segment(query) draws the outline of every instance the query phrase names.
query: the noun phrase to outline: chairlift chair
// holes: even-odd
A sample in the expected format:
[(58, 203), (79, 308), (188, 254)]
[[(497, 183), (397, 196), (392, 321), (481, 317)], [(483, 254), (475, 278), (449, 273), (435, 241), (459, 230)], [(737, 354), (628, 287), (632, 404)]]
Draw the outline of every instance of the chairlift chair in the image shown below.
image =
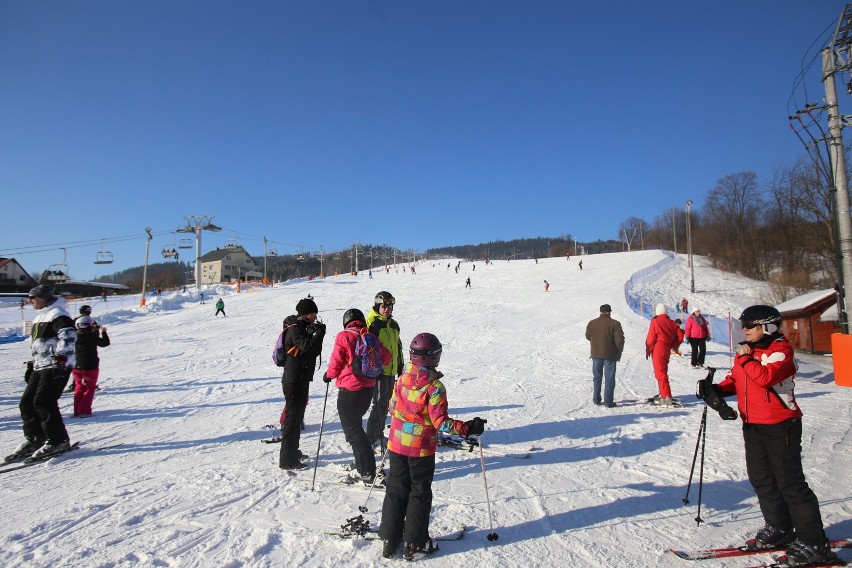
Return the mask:
[(113, 253), (103, 247), (103, 243), (102, 241), (101, 249), (97, 252), (96, 257), (94, 264), (100, 264), (98, 265), (108, 264), (112, 264), (114, 261)]
[(52, 283), (62, 283), (68, 280), (67, 252), (65, 248), (62, 248), (63, 254), (63, 261), (60, 263), (56, 263), (49, 266), (45, 273), (44, 279)]
[(191, 249), (193, 245), (192, 240), (190, 237), (182, 237), (178, 246), (178, 248), (183, 249)]
[(238, 240), (234, 238), (226, 240), (225, 249), (228, 250), (232, 251), (238, 249), (240, 246)]

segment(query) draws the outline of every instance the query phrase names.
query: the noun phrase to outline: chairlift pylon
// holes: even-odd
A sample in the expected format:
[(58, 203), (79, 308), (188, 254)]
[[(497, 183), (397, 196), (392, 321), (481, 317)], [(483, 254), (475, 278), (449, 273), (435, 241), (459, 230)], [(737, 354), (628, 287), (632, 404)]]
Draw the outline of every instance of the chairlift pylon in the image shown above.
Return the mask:
[(113, 253), (110, 251), (105, 249), (103, 240), (101, 244), (101, 248), (96, 254), (96, 258), (94, 264), (102, 265), (105, 264), (112, 264), (114, 261)]

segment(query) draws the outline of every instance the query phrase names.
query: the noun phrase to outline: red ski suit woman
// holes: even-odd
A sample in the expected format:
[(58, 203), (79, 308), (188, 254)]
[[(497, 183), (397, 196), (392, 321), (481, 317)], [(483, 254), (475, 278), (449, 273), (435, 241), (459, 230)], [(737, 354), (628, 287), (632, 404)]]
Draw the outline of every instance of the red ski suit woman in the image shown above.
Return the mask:
[(660, 399), (672, 397), (669, 381), (668, 366), (672, 349), (678, 345), (678, 325), (665, 314), (655, 316), (652, 320), (646, 339), (646, 357), (652, 357), (655, 378), (658, 383)]

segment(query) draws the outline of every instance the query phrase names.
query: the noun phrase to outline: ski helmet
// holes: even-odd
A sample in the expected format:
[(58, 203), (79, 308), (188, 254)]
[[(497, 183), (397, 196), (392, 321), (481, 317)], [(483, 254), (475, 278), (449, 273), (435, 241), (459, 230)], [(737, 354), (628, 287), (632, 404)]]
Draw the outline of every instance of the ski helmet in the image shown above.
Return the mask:
[[(755, 305), (747, 308), (743, 311), (739, 318), (742, 325), (747, 326), (762, 325), (764, 329), (767, 333), (772, 333), (778, 330), (782, 321), (782, 317), (780, 313), (776, 308), (766, 305)], [(770, 330), (767, 326), (774, 325), (774, 329)]]
[(92, 309), (90, 305), (82, 305), (79, 309), (79, 313), (82, 315), (90, 315), (92, 311)]
[(344, 328), (353, 321), (360, 321), (366, 324), (366, 321), (362, 311), (356, 308), (351, 308), (344, 313), (343, 318), (343, 326)]
[(95, 325), (95, 321), (92, 317), (88, 316), (82, 316), (77, 319), (75, 323), (75, 327), (79, 329), (89, 328)]
[(382, 305), (391, 306), (395, 305), (395, 299), (393, 295), (389, 292), (385, 291), (380, 291), (375, 297), (374, 302), (376, 311), (378, 311), (378, 307)]
[(420, 333), (411, 340), (409, 353), (411, 363), (421, 366), (430, 367), (436, 367), (440, 361), (442, 350), (442, 345), (436, 336), (430, 333)]

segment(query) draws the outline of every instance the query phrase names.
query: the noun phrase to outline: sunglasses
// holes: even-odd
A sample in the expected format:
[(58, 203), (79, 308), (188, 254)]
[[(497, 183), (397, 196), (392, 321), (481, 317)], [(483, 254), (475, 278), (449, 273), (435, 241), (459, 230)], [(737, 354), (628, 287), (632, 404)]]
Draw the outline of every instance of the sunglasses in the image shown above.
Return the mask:
[(389, 301), (386, 301), (379, 306), (381, 307), (390, 310), (394, 309), (394, 303), (393, 301), (387, 302)]
[(747, 330), (754, 329), (752, 328), (758, 327), (762, 324), (754, 322), (743, 322), (742, 325), (742, 329)]

